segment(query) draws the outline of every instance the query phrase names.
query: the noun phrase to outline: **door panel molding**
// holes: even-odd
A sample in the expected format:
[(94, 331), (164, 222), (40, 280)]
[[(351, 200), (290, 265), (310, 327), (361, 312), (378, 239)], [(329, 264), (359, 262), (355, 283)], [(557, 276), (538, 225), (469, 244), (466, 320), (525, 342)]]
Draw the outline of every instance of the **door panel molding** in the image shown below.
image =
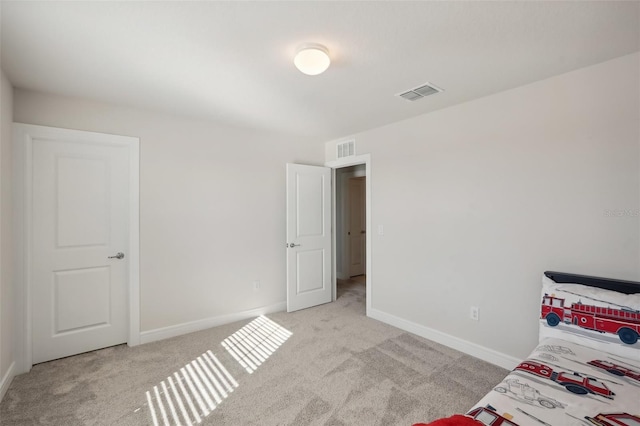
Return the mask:
[(17, 349), (16, 360), (16, 375), (31, 370), (33, 357), (31, 306), (32, 295), (31, 270), (32, 266), (33, 180), (33, 149), (34, 137), (41, 140), (60, 141), (97, 146), (118, 146), (127, 148), (129, 156), (129, 174), (128, 213), (129, 239), (125, 248), (129, 260), (128, 279), (128, 330), (127, 345), (132, 346), (140, 344), (140, 298), (139, 263), (139, 138), (19, 123), (13, 123), (13, 159), (14, 175), (13, 190), (13, 218), (15, 225), (14, 244), (15, 262), (15, 290), (14, 299), (16, 314), (14, 333), (14, 344)]

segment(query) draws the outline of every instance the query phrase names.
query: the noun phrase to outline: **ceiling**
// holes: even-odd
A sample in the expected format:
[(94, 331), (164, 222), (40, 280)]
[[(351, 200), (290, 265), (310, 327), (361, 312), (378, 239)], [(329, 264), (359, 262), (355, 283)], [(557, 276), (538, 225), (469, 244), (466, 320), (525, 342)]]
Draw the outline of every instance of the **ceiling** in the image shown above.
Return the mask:
[[(317, 140), (329, 140), (429, 112), (638, 51), (640, 43), (640, 2), (583, 1), (529, 2), (412, 2), (390, 1), (364, 2), (174, 2), (1, 1), (1, 66), (15, 87), (202, 118), (230, 125), (287, 132)], [(307, 42), (323, 43), (330, 50), (333, 63), (326, 73), (312, 78), (297, 71), (292, 62), (297, 45)], [(427, 82), (431, 82), (446, 91), (416, 102), (409, 102), (394, 95)], [(607, 90), (603, 88), (588, 87), (584, 90)]]

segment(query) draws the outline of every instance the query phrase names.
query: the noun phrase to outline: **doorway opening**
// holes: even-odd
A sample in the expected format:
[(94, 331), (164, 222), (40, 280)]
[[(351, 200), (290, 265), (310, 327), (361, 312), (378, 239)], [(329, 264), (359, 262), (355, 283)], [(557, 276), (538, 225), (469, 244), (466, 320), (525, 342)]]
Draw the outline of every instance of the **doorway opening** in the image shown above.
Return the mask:
[[(341, 269), (340, 274), (343, 278), (359, 277), (360, 282), (364, 280), (364, 293), (362, 298), (365, 302), (364, 311), (368, 316), (371, 309), (372, 282), (371, 265), (371, 162), (370, 154), (349, 156), (325, 163), (325, 167), (287, 163), (286, 245), (287, 253), (287, 311), (290, 312), (337, 300), (338, 295), (337, 286), (338, 275), (337, 266), (337, 245), (340, 246)], [(341, 182), (346, 178), (365, 178), (352, 180), (354, 186), (364, 187), (364, 194), (360, 195), (365, 208), (357, 234), (361, 238), (362, 270), (343, 272), (343, 252), (347, 251), (343, 232), (336, 234), (337, 214), (341, 215), (341, 227), (346, 223), (342, 218), (346, 217), (342, 211), (346, 208), (342, 200), (346, 190)], [(338, 175), (341, 181), (340, 187), (341, 196), (336, 197)], [(341, 170), (353, 166), (360, 166), (345, 171)]]
[(361, 277), (365, 280), (365, 314), (370, 317), (372, 306), (372, 299), (375, 292), (373, 288), (372, 259), (372, 224), (371, 217), (372, 211), (371, 207), (372, 203), (372, 169), (371, 154), (361, 154), (336, 159), (325, 163), (325, 166), (332, 169), (332, 193), (333, 201), (332, 206), (333, 210), (332, 215), (332, 288), (332, 297), (333, 301), (337, 301), (337, 282), (338, 278), (337, 263), (337, 240), (338, 238), (336, 217), (338, 213), (338, 206), (339, 200), (336, 196), (337, 188), (337, 175), (341, 169), (348, 168), (354, 166), (364, 166), (365, 188), (365, 238), (365, 275)]
[(335, 213), (336, 299), (348, 292), (364, 303), (366, 299), (367, 263), (367, 206), (366, 192), (367, 169), (365, 163), (341, 168), (335, 169)]

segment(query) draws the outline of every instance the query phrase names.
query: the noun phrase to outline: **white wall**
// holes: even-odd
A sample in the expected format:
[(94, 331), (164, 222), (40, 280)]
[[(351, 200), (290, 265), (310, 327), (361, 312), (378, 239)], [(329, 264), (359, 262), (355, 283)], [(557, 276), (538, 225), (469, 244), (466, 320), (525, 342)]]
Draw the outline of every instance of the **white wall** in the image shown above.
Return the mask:
[[(222, 126), (210, 123), (145, 111), (15, 89), (14, 120), (19, 122), (140, 137), (140, 228), (141, 330), (147, 331), (285, 302), (285, 162), (323, 164), (323, 144), (290, 136)], [(253, 280), (261, 280), (260, 291), (253, 291)]]
[[(359, 154), (371, 153), (372, 229), (384, 224), (384, 235), (372, 235), (372, 309), (384, 317), (431, 330), (514, 357), (525, 357), (536, 343), (541, 275), (545, 269), (640, 281), (640, 203), (639, 54), (634, 54), (474, 101), (354, 135), (346, 135), (341, 140), (355, 138)], [(470, 306), (480, 306), (480, 322), (468, 320)], [(335, 160), (335, 141), (326, 144), (325, 160)], [(607, 211), (629, 211), (620, 217), (607, 216)]]
[(14, 347), (13, 294), (12, 289), (13, 283), (12, 264), (13, 258), (12, 253), (13, 245), (11, 220), (12, 214), (12, 183), (11, 179), (12, 161), (11, 145), (12, 133), (11, 129), (13, 105), (13, 88), (3, 72), (0, 68), (0, 401), (11, 380), (14, 360)]

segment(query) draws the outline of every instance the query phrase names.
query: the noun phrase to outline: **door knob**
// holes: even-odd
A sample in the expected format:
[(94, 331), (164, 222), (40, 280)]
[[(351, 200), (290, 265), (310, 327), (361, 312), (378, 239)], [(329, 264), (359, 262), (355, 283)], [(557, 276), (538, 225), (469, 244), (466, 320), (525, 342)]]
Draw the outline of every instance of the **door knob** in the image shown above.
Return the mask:
[(289, 246), (291, 248), (293, 248), (299, 246), (301, 245), (299, 244), (290, 243)]
[(365, 234), (366, 232), (367, 231), (363, 230), (359, 232), (362, 234)]
[(124, 253), (120, 252), (119, 252), (114, 256), (110, 256), (107, 258), (112, 259), (123, 259), (125, 257)]

